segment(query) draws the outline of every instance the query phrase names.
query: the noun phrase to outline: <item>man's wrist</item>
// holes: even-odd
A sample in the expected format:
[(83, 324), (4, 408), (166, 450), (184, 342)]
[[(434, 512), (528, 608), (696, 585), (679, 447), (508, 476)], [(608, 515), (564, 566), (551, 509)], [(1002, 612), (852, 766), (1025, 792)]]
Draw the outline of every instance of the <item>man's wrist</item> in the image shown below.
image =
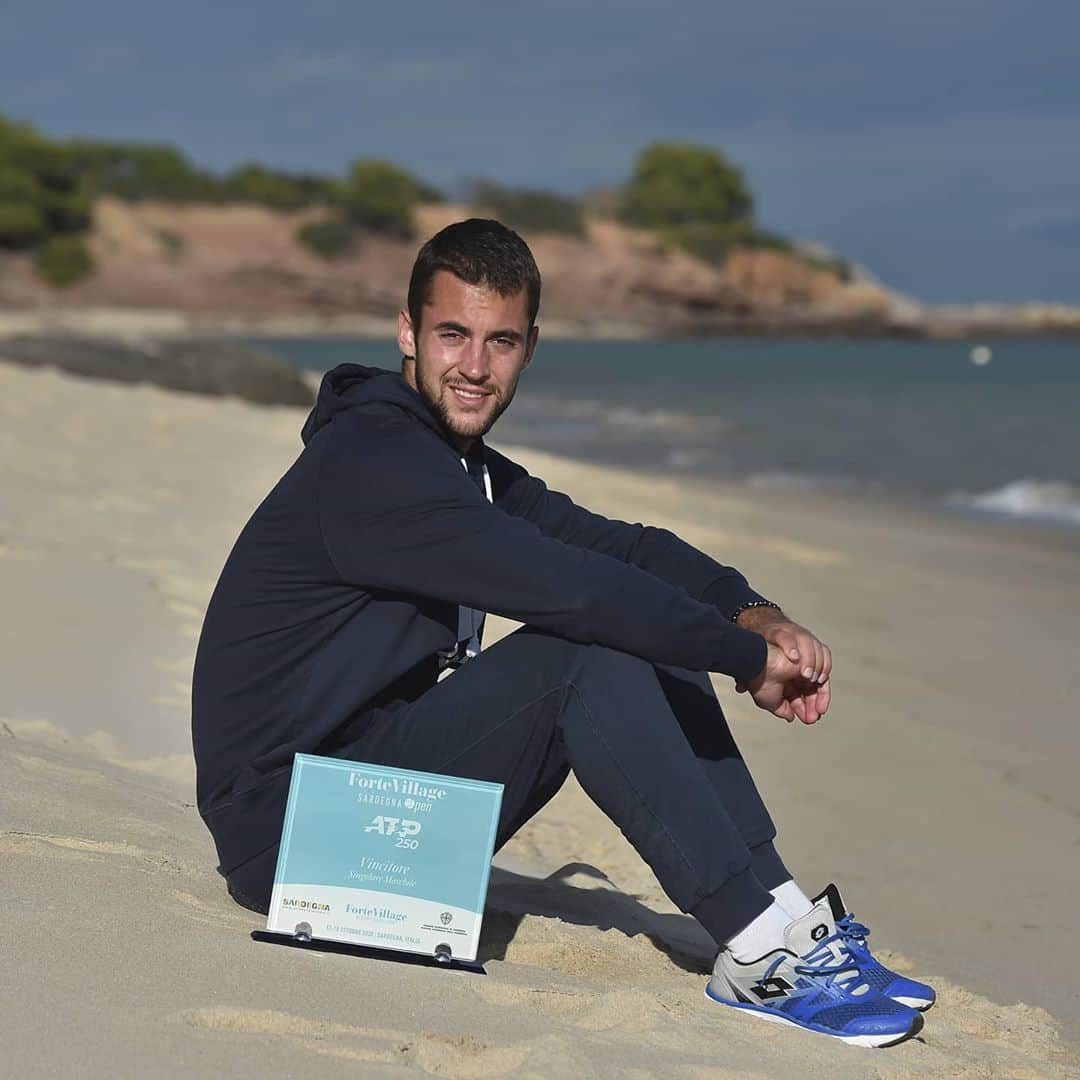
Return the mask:
[(755, 625), (781, 620), (785, 618), (779, 605), (763, 599), (761, 600), (749, 601), (739, 606), (731, 615), (732, 621), (741, 627), (748, 629), (753, 629)]

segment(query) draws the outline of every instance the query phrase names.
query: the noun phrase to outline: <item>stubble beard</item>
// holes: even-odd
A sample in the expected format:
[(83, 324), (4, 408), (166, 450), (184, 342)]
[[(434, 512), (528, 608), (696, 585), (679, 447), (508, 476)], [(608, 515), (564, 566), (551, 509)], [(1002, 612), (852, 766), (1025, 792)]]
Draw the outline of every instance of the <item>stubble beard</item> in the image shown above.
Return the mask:
[(461, 439), (473, 439), (485, 436), (510, 403), (516, 387), (511, 387), (504, 401), (497, 387), (490, 387), (492, 405), (487, 412), (468, 415), (452, 412), (452, 391), (449, 384), (437, 378), (429, 380), (423, 372), (418, 358), (416, 362), (417, 386), (422, 397), (438, 418), (445, 429), (452, 435)]

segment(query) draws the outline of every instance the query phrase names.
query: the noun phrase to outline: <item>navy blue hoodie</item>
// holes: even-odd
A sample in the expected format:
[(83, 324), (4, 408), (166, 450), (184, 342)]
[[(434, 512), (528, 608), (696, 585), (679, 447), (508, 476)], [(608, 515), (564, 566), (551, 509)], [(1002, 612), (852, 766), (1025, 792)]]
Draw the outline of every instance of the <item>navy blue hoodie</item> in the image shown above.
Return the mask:
[(721, 565), (666, 530), (611, 520), (588, 512), (480, 441), (474, 449), (488, 465), (494, 503), (476, 487), (435, 415), (398, 373), (346, 363), (325, 375), (316, 404), (303, 429), (304, 450), (248, 521), (229, 556), (209, 605), (198, 648), (193, 683), (193, 730), (199, 809), (216, 840), (221, 867), (226, 873), (277, 841), (294, 752), (331, 754), (362, 729), (365, 710), (392, 699), (413, 700), (437, 681), (439, 652), (454, 648), (459, 604), (502, 615), (579, 642), (603, 644), (650, 660), (752, 680), (765, 664), (764, 638), (732, 624), (728, 614), (757, 595), (737, 571)]

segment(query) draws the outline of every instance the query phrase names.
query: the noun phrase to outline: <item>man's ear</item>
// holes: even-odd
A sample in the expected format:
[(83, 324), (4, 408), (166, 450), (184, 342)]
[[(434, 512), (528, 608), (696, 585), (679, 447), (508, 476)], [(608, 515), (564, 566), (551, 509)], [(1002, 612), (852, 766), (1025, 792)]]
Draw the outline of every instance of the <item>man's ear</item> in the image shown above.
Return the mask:
[(538, 341), (539, 333), (539, 327), (534, 324), (529, 331), (526, 344), (523, 367), (528, 365), (531, 361)]
[(416, 357), (416, 350), (415, 335), (410, 316), (406, 310), (400, 310), (398, 316), (398, 325), (397, 338), (400, 351), (404, 357), (411, 358)]

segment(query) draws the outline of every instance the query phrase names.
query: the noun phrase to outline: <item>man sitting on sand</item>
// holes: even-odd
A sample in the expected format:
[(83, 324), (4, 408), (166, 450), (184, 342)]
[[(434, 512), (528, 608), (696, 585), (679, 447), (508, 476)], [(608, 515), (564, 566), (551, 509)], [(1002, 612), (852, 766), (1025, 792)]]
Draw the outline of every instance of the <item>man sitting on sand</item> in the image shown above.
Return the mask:
[[(226, 563), (208, 610), (198, 650), (193, 689), (193, 730), (200, 811), (213, 835), (230, 893), (240, 904), (265, 912), (269, 903), (293, 756), (302, 752), (497, 782), (505, 786), (496, 845), (501, 846), (556, 793), (572, 768), (582, 787), (629, 839), (677, 907), (697, 918), (720, 946), (707, 996), (765, 1019), (799, 1026), (862, 1045), (890, 1045), (918, 1032), (934, 991), (886, 970), (868, 951), (866, 927), (855, 922), (832, 885), (813, 901), (796, 886), (774, 846), (775, 829), (731, 734), (706, 672), (724, 673), (763, 710), (812, 725), (830, 706), (830, 649), (748, 586), (746, 578), (662, 529), (606, 519), (576, 504), (482, 441), (507, 406), (537, 346), (540, 276), (530, 250), (516, 233), (493, 221), (474, 219), (448, 226), (425, 244), (416, 259), (399, 325), (402, 373), (347, 364), (328, 372), (302, 434), (306, 447), (246, 525)], [(525, 625), (481, 654), (483, 612), (496, 612)]]

